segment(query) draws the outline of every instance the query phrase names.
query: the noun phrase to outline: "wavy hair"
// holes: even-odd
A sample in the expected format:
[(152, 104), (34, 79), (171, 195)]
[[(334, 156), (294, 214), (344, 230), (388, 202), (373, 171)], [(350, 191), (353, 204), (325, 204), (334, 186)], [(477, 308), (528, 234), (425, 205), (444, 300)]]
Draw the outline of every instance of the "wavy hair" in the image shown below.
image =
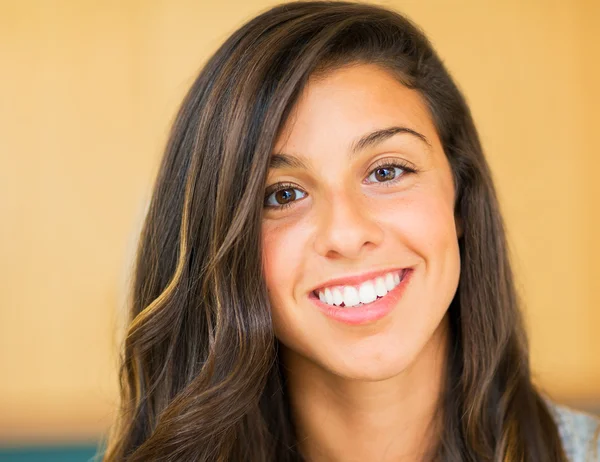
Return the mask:
[(461, 273), (457, 292), (449, 308), (451, 336), (443, 409), (443, 432), (433, 458), (440, 461), (557, 462), (566, 460), (549, 405), (531, 381), (527, 342), (509, 259), (504, 225), (491, 175), (469, 109), (461, 93), (423, 32), (407, 18), (392, 10), (370, 4), (341, 1), (302, 1), (279, 4), (251, 19), (231, 35), (203, 67), (184, 100), (174, 122), (154, 187), (138, 246), (130, 296), (130, 322), (124, 345), (121, 368), (121, 408), (104, 453), (105, 461), (217, 461), (288, 462), (304, 460), (298, 448), (269, 305), (262, 264), (261, 229), (265, 181), (272, 149), (285, 121), (309, 78), (349, 65), (362, 63), (377, 64), (394, 75), (400, 83), (419, 92), (425, 101), (450, 164), (456, 190), (455, 210), (464, 227), (460, 241)]

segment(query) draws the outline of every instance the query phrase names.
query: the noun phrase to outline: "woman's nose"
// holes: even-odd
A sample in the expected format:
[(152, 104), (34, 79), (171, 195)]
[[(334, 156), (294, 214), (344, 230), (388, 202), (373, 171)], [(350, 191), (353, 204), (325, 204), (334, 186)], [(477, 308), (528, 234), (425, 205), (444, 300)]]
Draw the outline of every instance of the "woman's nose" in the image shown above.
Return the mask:
[(314, 242), (315, 249), (319, 255), (332, 258), (343, 257), (354, 259), (361, 257), (366, 249), (378, 246), (383, 238), (383, 232), (366, 203), (359, 197), (338, 194), (336, 198), (321, 206), (318, 211), (319, 221)]

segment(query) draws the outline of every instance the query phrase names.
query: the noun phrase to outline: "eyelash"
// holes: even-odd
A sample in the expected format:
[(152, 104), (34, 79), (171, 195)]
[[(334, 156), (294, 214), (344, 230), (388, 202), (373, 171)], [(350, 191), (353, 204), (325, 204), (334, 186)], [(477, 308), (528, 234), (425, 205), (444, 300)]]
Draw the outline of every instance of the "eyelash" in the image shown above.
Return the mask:
[[(369, 172), (369, 176), (378, 169), (387, 168), (400, 168), (403, 172), (401, 175), (391, 180), (377, 183), (386, 186), (391, 186), (408, 174), (418, 173), (418, 170), (407, 163), (402, 161), (384, 161), (379, 164), (374, 166)], [(266, 205), (267, 199), (273, 194), (283, 190), (292, 189), (300, 190), (295, 184), (289, 183), (277, 183), (267, 189), (264, 200), (265, 208), (276, 210), (282, 210), (293, 205), (295, 201), (291, 201), (285, 204), (281, 204), (276, 206)]]

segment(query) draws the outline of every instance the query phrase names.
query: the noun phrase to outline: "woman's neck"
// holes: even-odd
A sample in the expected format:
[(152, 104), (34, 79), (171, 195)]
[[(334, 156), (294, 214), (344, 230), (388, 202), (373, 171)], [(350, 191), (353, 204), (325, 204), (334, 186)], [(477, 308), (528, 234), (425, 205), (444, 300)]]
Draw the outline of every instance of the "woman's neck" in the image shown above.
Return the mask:
[(345, 379), (334, 374), (290, 350), (284, 348), (283, 353), (291, 410), (301, 451), (308, 462), (389, 461), (421, 461), (429, 451), (434, 449), (439, 440), (440, 433), (437, 429), (441, 419), (440, 402), (444, 388), (448, 347), (449, 329), (446, 316), (428, 342), (408, 368), (392, 378), (375, 382)]

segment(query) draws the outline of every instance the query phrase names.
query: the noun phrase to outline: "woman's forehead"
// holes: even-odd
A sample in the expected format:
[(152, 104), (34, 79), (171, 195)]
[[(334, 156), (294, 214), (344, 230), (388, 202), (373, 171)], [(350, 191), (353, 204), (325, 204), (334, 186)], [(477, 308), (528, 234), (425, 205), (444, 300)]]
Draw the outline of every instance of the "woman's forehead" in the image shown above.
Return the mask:
[(310, 151), (310, 144), (316, 143), (321, 147), (325, 144), (343, 142), (345, 146), (355, 145), (358, 136), (388, 127), (399, 126), (422, 134), (426, 139), (435, 134), (435, 130), (427, 108), (420, 94), (415, 90), (407, 88), (390, 73), (378, 66), (370, 65), (362, 65), (335, 70), (317, 80), (310, 80), (297, 101), (281, 131), (276, 143), (274, 151), (289, 151), (300, 147)]

